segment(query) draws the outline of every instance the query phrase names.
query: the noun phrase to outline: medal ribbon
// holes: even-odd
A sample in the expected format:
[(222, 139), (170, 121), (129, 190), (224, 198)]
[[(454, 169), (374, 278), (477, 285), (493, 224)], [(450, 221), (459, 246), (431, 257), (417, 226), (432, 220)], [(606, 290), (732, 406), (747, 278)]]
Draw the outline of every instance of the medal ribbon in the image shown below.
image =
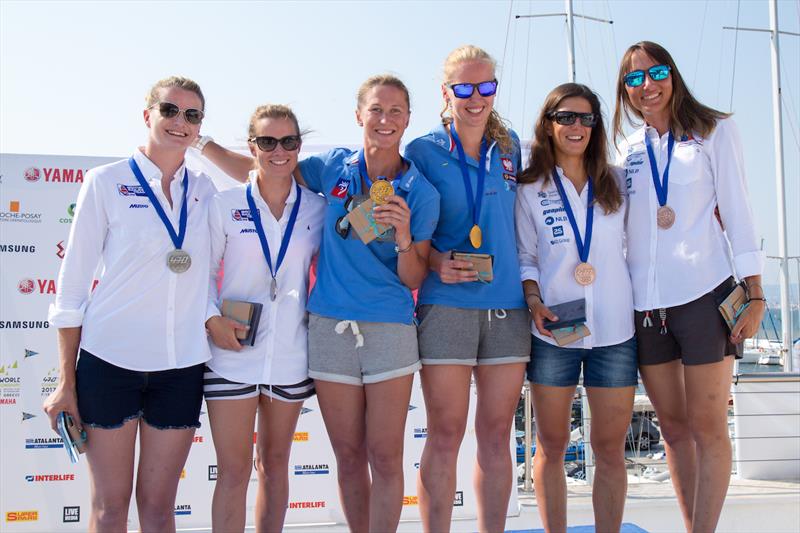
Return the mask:
[(655, 189), (660, 206), (665, 206), (667, 202), (668, 190), (668, 183), (669, 171), (674, 143), (674, 138), (670, 130), (668, 137), (668, 152), (667, 161), (662, 178), (659, 177), (657, 164), (649, 135), (645, 131), (645, 142), (650, 164), (653, 181)]
[[(358, 157), (359, 172), (361, 176), (370, 187), (372, 186), (373, 182), (370, 178), (367, 169), (364, 151), (362, 148), (359, 152)], [(393, 186), (395, 182), (402, 177), (403, 173), (403, 168), (401, 165), (401, 169), (395, 177), (391, 182)], [(379, 176), (378, 179), (382, 178), (386, 179), (386, 176)]]
[(261, 246), (262, 251), (267, 263), (272, 279), (275, 280), (279, 269), (285, 256), (293, 231), (299, 210), (301, 198), (301, 191), (300, 186), (296, 183), (296, 198), (285, 230), (282, 239), (275, 267), (273, 268), (269, 246), (268, 242), (265, 235), (259, 211), (256, 207), (252, 193), (252, 181), (246, 186), (246, 195), (249, 208)]
[(130, 157), (128, 161), (130, 167), (164, 225), (176, 249), (181, 249), (186, 234), (187, 220), (187, 202), (188, 180), (188, 170), (184, 167), (184, 176), (182, 182), (183, 192), (182, 199), (182, 203), (179, 216), (179, 229), (177, 234), (164, 210), (146, 179), (145, 179), (133, 157)]
[(553, 169), (552, 174), (569, 221), (574, 233), (579, 256), (581, 262), (586, 263), (588, 259), (592, 236), (594, 203), (593, 205), (593, 186), (591, 177), (588, 178), (587, 187), (588, 185), (587, 211), (584, 238), (581, 238), (575, 217), (570, 205), (567, 195), (557, 171)]
[(486, 161), (488, 150), (488, 146), (484, 138), (481, 142), (480, 159), (477, 174), (477, 190), (474, 197), (473, 194), (465, 152), (459, 138), (454, 125), (451, 123), (450, 128), (459, 156), (459, 163), (466, 192), (468, 208), (472, 215), (473, 227), (478, 225), (480, 214), (483, 196), (486, 172)]

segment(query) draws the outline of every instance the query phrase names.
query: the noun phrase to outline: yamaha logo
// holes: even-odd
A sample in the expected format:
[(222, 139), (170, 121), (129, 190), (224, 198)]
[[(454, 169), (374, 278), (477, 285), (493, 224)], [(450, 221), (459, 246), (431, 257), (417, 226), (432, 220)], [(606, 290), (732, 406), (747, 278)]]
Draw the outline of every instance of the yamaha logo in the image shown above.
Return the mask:
[(39, 169), (35, 167), (31, 167), (26, 169), (24, 173), (24, 177), (26, 181), (31, 182), (35, 182), (40, 179), (41, 173)]
[(22, 294), (32, 294), (36, 285), (32, 279), (22, 279), (18, 284), (18, 291)]

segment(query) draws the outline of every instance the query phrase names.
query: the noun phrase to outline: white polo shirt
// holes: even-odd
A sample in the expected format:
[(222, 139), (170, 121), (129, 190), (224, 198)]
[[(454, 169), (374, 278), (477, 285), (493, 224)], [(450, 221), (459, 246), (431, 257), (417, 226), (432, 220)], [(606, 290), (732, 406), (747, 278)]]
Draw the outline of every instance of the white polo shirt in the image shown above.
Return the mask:
[[(599, 204), (594, 205), (593, 230), (588, 262), (595, 268), (596, 278), (592, 285), (580, 286), (574, 278), (574, 271), (580, 260), (573, 230), (567, 216), (556, 185), (551, 177), (545, 185), (543, 180), (518, 186), (515, 210), (516, 237), (521, 279), (537, 281), (544, 303), (549, 306), (583, 298), (586, 300), (586, 325), (592, 334), (569, 345), (570, 348), (591, 348), (620, 344), (634, 336), (632, 289), (624, 254), (624, 222), (626, 208), (624, 202), (616, 212), (607, 214)], [(588, 194), (588, 186), (584, 186), (580, 194), (560, 168), (556, 166), (582, 238), (585, 234)], [(554, 340), (541, 334), (532, 322), (531, 331), (537, 338), (557, 346)], [(614, 169), (615, 177), (619, 178), (619, 169)]]
[[(293, 385), (308, 379), (307, 346), (307, 317), (306, 306), (309, 287), (309, 270), (313, 256), (318, 252), (321, 240), (326, 201), (320, 196), (301, 186), (301, 201), (292, 236), (283, 261), (277, 273), (277, 296), (274, 302), (270, 298), (271, 276), (249, 211), (245, 184), (219, 193), (213, 198), (209, 215), (211, 242), (211, 270), (207, 318), (221, 314), (221, 300), (228, 299), (262, 303), (263, 307), (254, 346), (245, 346), (238, 352), (222, 349), (209, 340), (213, 357), (207, 364), (214, 372), (231, 381), (252, 384)], [(254, 170), (249, 176), (254, 201), (260, 213), (274, 269), (283, 237), (297, 196), (294, 179), (281, 218), (277, 221), (260, 194), (256, 181), (257, 174)], [(219, 294), (217, 276), (222, 266), (224, 260), (224, 270)]]
[[(669, 173), (667, 203), (676, 213), (674, 225), (668, 229), (660, 229), (657, 225), (656, 213), (659, 206), (644, 140), (645, 134), (650, 137), (659, 173), (662, 177), (667, 160), (668, 133), (660, 137), (655, 129), (646, 126), (633, 133), (619, 148), (619, 165), (624, 168), (629, 204), (627, 231), (627, 256), (633, 284), (635, 308), (640, 311), (677, 306), (693, 301), (709, 292), (734, 273), (740, 278), (763, 273), (764, 255), (759, 248), (747, 189), (741, 143), (737, 127), (731, 119), (718, 120), (715, 130), (707, 138), (695, 137), (676, 138)], [(725, 232), (713, 213), (718, 205)]]
[[(82, 327), (81, 347), (99, 358), (122, 368), (139, 371), (155, 371), (187, 367), (204, 362), (210, 357), (204, 327), (210, 247), (207, 226), (208, 205), (216, 189), (205, 175), (188, 170), (187, 213), (187, 230), (182, 248), (190, 254), (192, 263), (188, 271), (177, 275), (167, 268), (167, 255), (175, 248), (164, 225), (137, 181), (126, 159), (89, 170), (79, 193), (65, 257), (59, 273), (55, 303), (50, 306), (49, 319), (54, 327)], [(183, 193), (184, 165), (178, 169), (169, 185), (174, 206), (169, 206), (161, 186), (161, 171), (138, 148), (132, 155), (177, 232)], [(99, 282), (92, 292), (91, 288), (95, 275)]]

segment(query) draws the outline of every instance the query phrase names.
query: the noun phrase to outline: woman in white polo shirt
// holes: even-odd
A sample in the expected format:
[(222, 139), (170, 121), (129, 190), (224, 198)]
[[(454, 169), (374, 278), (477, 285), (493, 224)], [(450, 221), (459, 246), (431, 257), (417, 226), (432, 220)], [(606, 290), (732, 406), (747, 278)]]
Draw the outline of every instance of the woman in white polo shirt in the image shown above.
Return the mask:
[[(87, 529), (94, 531), (126, 531), (129, 502), (133, 488), (136, 437), (139, 433), (139, 454), (136, 496), (141, 531), (174, 531), (174, 502), (179, 478), (199, 423), (204, 363), (210, 356), (204, 328), (209, 266), (208, 203), (216, 190), (208, 178), (185, 168), (184, 153), (198, 134), (203, 120), (204, 98), (199, 86), (189, 79), (174, 77), (158, 81), (149, 92), (143, 120), (150, 131), (145, 145), (135, 150), (131, 158), (89, 170), (78, 196), (76, 211), (59, 277), (55, 304), (50, 308), (49, 319), (58, 330), (60, 365), (59, 385), (43, 404), (55, 431), (58, 414), (67, 411), (87, 433), (86, 455), (91, 479), (92, 509)], [(91, 291), (93, 279), (102, 263), (97, 286)]]
[[(631, 285), (624, 254), (625, 204), (616, 170), (607, 163), (606, 137), (599, 99), (586, 85), (569, 83), (558, 86), (547, 96), (536, 123), (528, 168), (519, 174), (515, 218), (520, 268), (526, 299), (533, 316), (531, 361), (528, 365), (528, 378), (533, 384), (533, 404), (537, 425), (534, 481), (538, 505), (543, 524), (548, 531), (566, 531), (567, 504), (564, 457), (569, 440), (572, 402), (582, 369), (593, 421), (590, 439), (595, 458), (596, 472), (592, 489), (596, 530), (601, 531), (620, 531), (626, 492), (625, 443), (638, 376), (634, 329), (631, 320), (633, 306)], [(552, 332), (545, 328), (546, 322), (574, 318), (553, 313), (552, 306), (580, 300), (585, 301), (585, 329), (580, 335), (570, 328)], [(553, 336), (572, 335), (558, 343)]]
[[(714, 531), (728, 487), (731, 469), (731, 447), (726, 420), (734, 357), (741, 357), (743, 340), (756, 332), (766, 307), (760, 281), (764, 258), (757, 241), (748, 197), (739, 132), (729, 115), (703, 105), (691, 95), (670, 54), (658, 44), (646, 41), (632, 45), (623, 56), (618, 76), (614, 134), (621, 137), (623, 117), (641, 127), (628, 136), (620, 147), (620, 166), (625, 167), (629, 210), (627, 229), (627, 256), (633, 287), (640, 373), (656, 411), (666, 443), (668, 464), (687, 531)], [(745, 281), (749, 303), (730, 332), (716, 307), (734, 285), (734, 273)]]
[[(311, 260), (319, 248), (325, 204), (324, 199), (297, 184), (292, 176), (298, 162), (301, 135), (296, 117), (288, 106), (266, 105), (257, 108), (249, 122), (248, 143), (256, 168), (250, 172), (247, 184), (218, 193), (212, 201), (209, 216), (211, 239), (211, 270), (207, 328), (210, 333), (212, 358), (207, 364), (204, 389), (217, 459), (218, 472), (212, 507), (212, 528), (216, 531), (244, 531), (246, 516), (246, 495), (253, 463), (252, 434), (257, 412), (256, 466), (259, 482), (256, 503), (256, 529), (266, 531), (281, 531), (288, 502), (288, 463), (291, 444), (303, 401), (314, 394), (313, 381), (308, 377), (306, 304)], [(242, 346), (236, 336), (237, 330), (245, 330), (241, 324), (221, 315), (225, 300), (255, 303), (263, 306), (252, 346)], [(225, 268), (219, 293), (216, 286), (222, 260)]]

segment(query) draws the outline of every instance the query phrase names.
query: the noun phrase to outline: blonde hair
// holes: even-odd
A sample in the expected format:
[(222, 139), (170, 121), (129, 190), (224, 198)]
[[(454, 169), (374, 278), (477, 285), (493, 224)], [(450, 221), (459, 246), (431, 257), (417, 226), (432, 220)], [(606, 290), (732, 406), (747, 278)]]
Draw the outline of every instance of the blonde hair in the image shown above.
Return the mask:
[(370, 77), (362, 83), (357, 92), (357, 104), (359, 107), (363, 104), (367, 94), (372, 89), (379, 86), (389, 86), (394, 87), (402, 91), (405, 97), (407, 105), (410, 111), (410, 94), (408, 89), (404, 83), (396, 76), (389, 74), (379, 74)]
[(268, 118), (271, 119), (285, 119), (291, 121), (294, 125), (298, 136), (304, 135), (300, 130), (298, 121), (295, 114), (289, 106), (278, 104), (266, 104), (257, 107), (251, 116), (248, 128), (248, 138), (253, 138), (256, 134), (255, 129), (257, 120)]
[[(466, 45), (455, 49), (446, 58), (444, 64), (444, 79), (445, 83), (456, 82), (451, 78), (455, 70), (463, 62), (476, 61), (484, 62), (492, 66), (492, 70), (496, 70), (496, 62), (485, 50), (473, 45)], [(488, 140), (497, 142), (503, 152), (509, 152), (512, 148), (512, 141), (508, 126), (493, 107), (488, 120), (484, 135)], [(452, 116), (447, 114), (449, 107), (446, 101), (444, 107), (440, 113), (444, 125), (450, 124), (453, 120)]]
[(175, 87), (195, 93), (200, 98), (203, 112), (205, 109), (205, 99), (199, 85), (194, 81), (188, 78), (177, 76), (171, 76), (157, 81), (150, 89), (146, 97), (146, 107), (149, 108), (160, 102), (159, 90)]

